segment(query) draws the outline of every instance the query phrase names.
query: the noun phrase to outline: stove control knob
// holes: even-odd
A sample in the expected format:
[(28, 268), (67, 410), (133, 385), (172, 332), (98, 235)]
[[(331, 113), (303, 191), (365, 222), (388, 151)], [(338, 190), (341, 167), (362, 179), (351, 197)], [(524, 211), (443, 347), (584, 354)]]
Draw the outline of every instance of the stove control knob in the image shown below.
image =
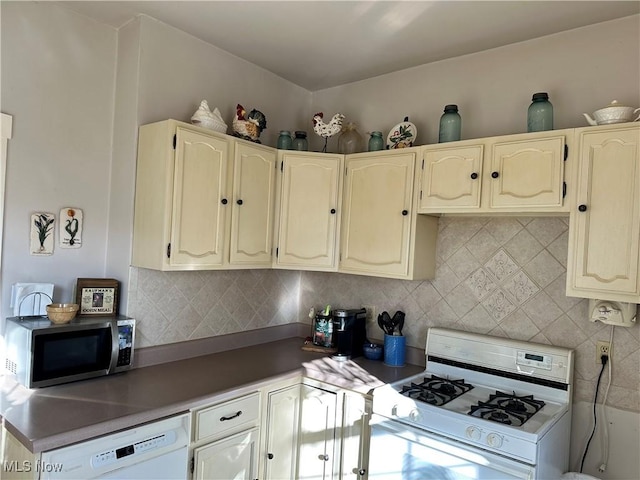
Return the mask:
[(466, 430), (466, 436), (471, 439), (475, 441), (479, 441), (481, 437), (481, 433), (480, 429), (474, 426), (468, 426)]
[(501, 447), (503, 443), (503, 439), (501, 435), (494, 433), (492, 433), (488, 435), (486, 440), (488, 445), (495, 448), (499, 448)]
[(420, 411), (416, 409), (414, 409), (409, 413), (409, 417), (412, 421), (417, 422), (419, 422), (420, 421), (422, 417)]

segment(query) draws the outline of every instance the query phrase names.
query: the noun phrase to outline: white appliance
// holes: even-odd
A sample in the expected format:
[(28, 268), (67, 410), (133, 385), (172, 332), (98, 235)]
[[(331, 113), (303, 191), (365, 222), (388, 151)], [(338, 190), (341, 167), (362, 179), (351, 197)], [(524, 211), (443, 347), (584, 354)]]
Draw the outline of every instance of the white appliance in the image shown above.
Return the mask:
[(441, 328), (430, 328), (427, 335), (425, 371), (397, 382), (374, 389), (369, 476), (369, 480), (412, 479), (509, 479), (546, 480), (558, 477), (568, 469), (574, 353), (569, 349)]
[(127, 480), (132, 479), (183, 480), (187, 479), (188, 463), (188, 447), (190, 435), (189, 414), (182, 414), (113, 434), (55, 450), (44, 452), (37, 466), (42, 480), (57, 479), (65, 480), (112, 479)]

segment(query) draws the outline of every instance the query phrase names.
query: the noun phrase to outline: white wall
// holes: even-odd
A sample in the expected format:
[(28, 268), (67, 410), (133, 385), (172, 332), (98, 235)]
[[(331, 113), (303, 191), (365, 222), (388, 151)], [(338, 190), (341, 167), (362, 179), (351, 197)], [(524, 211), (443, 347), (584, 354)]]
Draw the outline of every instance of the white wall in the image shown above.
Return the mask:
[[(418, 129), (417, 144), (437, 144), (439, 121), (445, 104), (458, 104), (462, 120), (462, 139), (526, 132), (526, 114), (533, 92), (548, 92), (554, 108), (554, 128), (559, 129), (588, 125), (582, 114), (607, 106), (614, 98), (625, 105), (640, 106), (640, 15), (628, 17), (487, 51), (433, 63), (313, 93), (312, 109), (327, 114), (342, 112), (350, 120), (356, 122), (361, 133), (376, 130), (382, 131), (385, 138), (393, 126), (408, 116)], [(336, 151), (338, 141), (330, 139), (329, 150)], [(321, 144), (314, 134), (312, 148), (319, 149)]]
[[(77, 277), (103, 277), (105, 272), (105, 257), (108, 227), (108, 208), (116, 51), (116, 33), (113, 29), (78, 16), (49, 3), (2, 2), (1, 31), (2, 48), (1, 67), (2, 83), (1, 102), (2, 111), (13, 116), (13, 136), (8, 148), (4, 221), (4, 242), (2, 268), (2, 317), (9, 315), (9, 295), (11, 283), (40, 281), (56, 284), (55, 301), (70, 301)], [(83, 245), (78, 249), (60, 249), (56, 232), (54, 255), (45, 257), (31, 256), (29, 252), (30, 215), (37, 211), (52, 212), (58, 217), (60, 209), (69, 206), (81, 208), (84, 212)]]

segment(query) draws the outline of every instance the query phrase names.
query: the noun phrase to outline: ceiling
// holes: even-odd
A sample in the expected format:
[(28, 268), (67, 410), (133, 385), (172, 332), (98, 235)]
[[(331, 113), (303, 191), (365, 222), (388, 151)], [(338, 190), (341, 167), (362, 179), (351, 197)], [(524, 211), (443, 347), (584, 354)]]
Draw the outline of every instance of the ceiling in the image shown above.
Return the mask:
[(310, 91), (315, 91), (449, 58), (477, 52), (613, 19), (640, 13), (640, 1), (439, 1), (86, 1), (56, 2), (118, 29), (137, 15), (145, 14), (177, 28), (263, 68)]

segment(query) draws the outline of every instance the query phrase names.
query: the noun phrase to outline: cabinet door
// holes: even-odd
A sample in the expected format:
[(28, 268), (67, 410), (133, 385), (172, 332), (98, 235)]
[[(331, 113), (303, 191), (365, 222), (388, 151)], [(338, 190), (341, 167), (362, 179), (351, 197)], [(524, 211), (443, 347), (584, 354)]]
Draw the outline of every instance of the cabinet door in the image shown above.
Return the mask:
[(339, 215), (341, 187), (340, 175), (343, 159), (342, 155), (334, 155), (307, 153), (287, 153), (282, 156), (281, 177), (281, 191), (279, 217), (278, 249), (274, 267), (335, 271), (337, 267), (337, 237), (339, 230)]
[(362, 480), (368, 478), (368, 451), (369, 447), (368, 440), (370, 432), (369, 425), (369, 421), (371, 410), (371, 401), (361, 395), (349, 393), (345, 393), (344, 398), (342, 432), (342, 447), (341, 474), (340, 478), (345, 479)]
[(364, 274), (368, 273), (381, 274), (406, 275), (408, 271), (410, 240), (413, 208), (413, 183), (416, 153), (396, 154), (359, 155), (346, 159), (345, 191), (343, 205), (343, 217), (340, 270)]
[(577, 199), (578, 206), (571, 212), (568, 268), (567, 277), (567, 295), (640, 303), (640, 149), (640, 127), (634, 126), (609, 129), (586, 129), (577, 136), (580, 142), (579, 181)]
[(209, 444), (198, 448), (194, 449), (194, 466), (193, 479), (198, 480), (253, 480), (257, 478), (257, 453), (258, 429), (255, 428)]
[(298, 474), (296, 478), (308, 480), (329, 480), (334, 478), (334, 469), (338, 470), (338, 458), (334, 459), (335, 452), (337, 394), (306, 385), (302, 385), (302, 404), (299, 440)]
[(219, 266), (223, 264), (226, 232), (225, 221), (229, 207), (227, 177), (229, 141), (177, 127), (173, 197), (170, 266), (200, 266), (204, 265)]
[(270, 267), (272, 259), (273, 222), (275, 193), (275, 174), (276, 154), (274, 150), (237, 141), (235, 147), (233, 181), (233, 188), (230, 251), (230, 264), (235, 266), (260, 267)]
[(561, 207), (563, 202), (564, 154), (565, 136), (556, 137), (500, 142), (492, 144), (491, 170), (487, 178), (490, 188), (489, 208), (493, 209), (504, 208), (539, 207)]
[(266, 416), (266, 451), (265, 480), (292, 480), (296, 479), (297, 451), (298, 433), (300, 418), (300, 385), (298, 384), (268, 394), (268, 400)]
[(420, 197), (418, 213), (443, 212), (462, 209), (476, 209), (480, 208), (481, 180), (483, 161), (483, 145), (476, 145), (472, 146), (424, 150)]

